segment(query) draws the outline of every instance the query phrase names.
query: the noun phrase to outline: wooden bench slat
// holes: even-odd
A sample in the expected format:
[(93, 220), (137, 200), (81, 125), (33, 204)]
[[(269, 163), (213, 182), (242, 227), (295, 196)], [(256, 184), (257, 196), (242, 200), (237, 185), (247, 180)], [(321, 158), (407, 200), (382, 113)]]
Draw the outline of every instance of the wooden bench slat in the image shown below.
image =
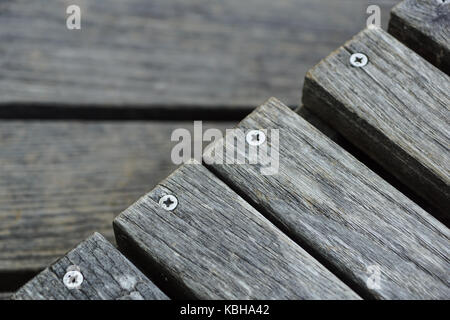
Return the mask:
[[(193, 132), (192, 122), (89, 122), (67, 121), (0, 121), (0, 290), (13, 291), (33, 276), (94, 232), (101, 232), (110, 241), (114, 241), (112, 219), (156, 185), (176, 168), (171, 159), (171, 148), (178, 142), (171, 142), (171, 133), (178, 128), (185, 128)], [(203, 123), (204, 129), (212, 127), (220, 129), (231, 128), (235, 123)]]
[[(7, 44), (0, 47), (0, 115), (31, 114), (39, 118), (45, 113), (57, 112), (58, 107), (65, 112), (85, 113), (93, 107), (98, 108), (91, 113), (94, 117), (104, 109), (129, 109), (138, 114), (146, 109), (158, 114), (166, 110), (185, 110), (186, 114), (194, 108), (210, 114), (216, 110), (251, 110), (269, 92), (286, 98), (293, 107), (298, 103), (299, 95), (298, 89), (303, 81), (303, 74), (322, 57), (360, 29), (367, 17), (365, 13), (368, 4), (360, 0), (288, 0), (280, 1), (266, 0), (190, 1), (164, 0), (108, 0), (73, 0), (69, 3), (58, 0), (35, 0), (27, 3), (23, 1), (2, 1), (0, 16), (0, 42)], [(81, 30), (66, 30), (66, 8), (70, 5), (79, 5), (81, 9)], [(371, 4), (380, 4), (384, 19), (397, 0), (371, 0)], [(54, 106), (50, 111), (44, 106)]]
[[(149, 274), (161, 288), (167, 288), (176, 296), (186, 298), (213, 299), (358, 299), (357, 295), (337, 278), (268, 221), (253, 208), (201, 165), (195, 162), (183, 166), (149, 193), (115, 219), (114, 228), (118, 246)], [(162, 196), (169, 194), (176, 195), (179, 204), (174, 211), (166, 211), (157, 204)]]
[[(220, 151), (211, 156), (210, 151), (223, 148), (232, 150), (232, 145), (221, 140), (207, 148), (203, 160), (210, 162), (209, 168), (247, 199), (262, 213), (303, 246), (312, 252), (315, 257), (328, 266), (364, 297), (383, 299), (448, 298), (450, 294), (449, 254), (450, 246), (450, 232), (446, 227), (375, 174), (294, 112), (272, 97), (239, 124), (238, 128), (245, 130), (264, 129), (279, 129), (279, 172), (272, 175), (261, 175), (262, 165), (249, 164), (247, 152), (245, 164), (223, 164)], [(373, 287), (370, 276), (378, 269), (381, 273), (379, 287)], [(277, 148), (269, 133), (266, 142), (270, 153)]]
[[(62, 258), (43, 271), (15, 293), (12, 299), (19, 300), (118, 300), (165, 300), (169, 298), (147, 278), (100, 234), (96, 233), (84, 241)], [(76, 266), (84, 278), (78, 289), (69, 289), (63, 281), (64, 276), (70, 266)]]
[(389, 24), (389, 32), (395, 37), (446, 73), (450, 75), (450, 2), (447, 0), (432, 0), (428, 1), (414, 0), (404, 0), (391, 11), (391, 18)]
[[(367, 28), (308, 72), (305, 81), (303, 101), (305, 106), (318, 115), (355, 145), (364, 151), (384, 168), (441, 212), (438, 218), (448, 224), (450, 217), (448, 209), (450, 205), (450, 156), (449, 149), (450, 133), (449, 129), (450, 115), (450, 78), (385, 32), (377, 28)], [(361, 52), (368, 56), (369, 63), (362, 68), (352, 67), (349, 62), (351, 54)]]

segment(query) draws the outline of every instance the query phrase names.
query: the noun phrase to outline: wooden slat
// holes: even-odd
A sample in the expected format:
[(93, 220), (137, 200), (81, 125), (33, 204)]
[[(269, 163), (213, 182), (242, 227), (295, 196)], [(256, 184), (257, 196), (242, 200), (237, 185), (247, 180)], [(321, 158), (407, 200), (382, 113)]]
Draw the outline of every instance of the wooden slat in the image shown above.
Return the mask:
[[(112, 219), (151, 189), (177, 167), (171, 162), (171, 148), (178, 142), (171, 142), (171, 133), (178, 128), (185, 128), (192, 131), (192, 122), (111, 122), (27, 121), (2, 121), (0, 125), (0, 286), (3, 291), (15, 290), (27, 280), (95, 231), (100, 232), (113, 242)], [(203, 127), (223, 129), (235, 124), (224, 123), (205, 123)], [(196, 141), (202, 137), (195, 137)]]
[[(439, 218), (448, 225), (450, 217), (448, 209), (450, 205), (450, 156), (449, 149), (450, 133), (449, 129), (450, 85), (450, 78), (385, 32), (376, 28), (369, 28), (359, 34), (308, 72), (305, 82), (303, 101), (305, 106), (318, 115), (397, 178), (442, 212)], [(349, 61), (351, 54), (357, 52), (366, 53), (370, 62), (363, 68), (352, 67)]]
[[(264, 0), (193, 0), (189, 1), (171, 0), (111, 0), (71, 0), (13, 0), (0, 3), (0, 42), (6, 44), (0, 47), (0, 116), (31, 114), (39, 118), (45, 115), (43, 106), (65, 107), (65, 113), (69, 108), (88, 109), (99, 107), (90, 114), (96, 118), (100, 108), (132, 109), (137, 113), (149, 108), (159, 114), (163, 110), (197, 109), (212, 112), (216, 109), (229, 110), (254, 108), (268, 92), (285, 97), (293, 107), (299, 100), (299, 88), (308, 69), (363, 26), (367, 17), (366, 9), (369, 4), (379, 4), (383, 10), (383, 21), (388, 21), (388, 12), (397, 0), (286, 0), (282, 1)], [(66, 8), (70, 5), (79, 5), (81, 9), (81, 30), (66, 30)]]
[[(114, 226), (117, 242), (122, 251), (134, 257), (133, 261), (137, 261), (162, 288), (170, 288), (174, 295), (185, 298), (216, 299), (358, 299), (357, 295), (315, 260), (200, 164), (193, 162), (183, 166), (135, 204), (115, 219)], [(163, 210), (158, 204), (160, 198), (167, 194), (174, 194), (178, 199), (178, 206), (171, 212)]]
[[(164, 300), (169, 298), (147, 278), (100, 234), (96, 233), (84, 241), (62, 258), (43, 271), (15, 293), (12, 299), (19, 300), (144, 300)], [(74, 265), (82, 275), (83, 280), (78, 289), (69, 289), (62, 280), (69, 267), (73, 267)]]
[[(272, 175), (262, 175), (260, 169), (265, 166), (250, 164), (246, 153), (246, 165), (224, 164), (219, 153), (212, 157), (209, 153), (211, 147), (219, 151), (225, 142), (221, 141), (205, 150), (204, 160), (218, 162), (209, 166), (215, 173), (246, 198), (257, 208), (300, 244), (312, 252), (314, 256), (336, 273), (364, 297), (383, 299), (448, 298), (450, 294), (449, 280), (450, 233), (447, 228), (363, 165), (306, 121), (275, 99), (271, 99), (256, 110), (237, 126), (244, 130), (263, 129), (279, 129), (279, 171)], [(378, 267), (381, 273), (379, 287), (373, 287), (369, 277)], [(275, 142), (268, 133), (267, 144), (270, 153), (276, 150)], [(230, 144), (225, 143), (225, 148), (230, 149)]]
[(412, 49), (417, 52), (446, 73), (450, 75), (450, 2), (447, 0), (431, 0), (427, 1), (415, 0), (404, 0), (391, 11), (391, 18), (389, 24), (389, 32), (402, 42)]
[(423, 199), (402, 183), (390, 173), (367, 155), (366, 153), (355, 146), (345, 138), (338, 132), (329, 126), (329, 125), (308, 109), (301, 105), (294, 111), (333, 141), (365, 165), (371, 170), (398, 190), (404, 194), (423, 209), (432, 215), (440, 215), (440, 212)]

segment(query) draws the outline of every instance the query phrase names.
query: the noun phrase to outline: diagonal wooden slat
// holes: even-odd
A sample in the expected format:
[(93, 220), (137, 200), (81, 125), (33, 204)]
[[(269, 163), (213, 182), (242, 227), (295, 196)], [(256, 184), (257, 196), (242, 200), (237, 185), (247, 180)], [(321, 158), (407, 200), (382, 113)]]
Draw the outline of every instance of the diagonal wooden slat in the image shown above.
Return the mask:
[[(358, 299), (359, 297), (337, 278), (274, 226), (253, 208), (201, 165), (195, 161), (183, 166), (114, 220), (114, 226), (117, 242), (122, 251), (150, 275), (159, 286), (175, 297), (209, 299)], [(178, 198), (178, 206), (172, 211), (166, 211), (158, 205), (162, 197), (170, 194)]]
[[(209, 146), (204, 155), (210, 169), (266, 216), (316, 257), (320, 261), (364, 297), (380, 299), (447, 299), (450, 295), (450, 276), (448, 272), (450, 265), (450, 232), (446, 227), (366, 167), (299, 116), (277, 100), (272, 98), (256, 110), (236, 127), (244, 131), (267, 129), (266, 140), (262, 146), (267, 146), (270, 157), (260, 154), (261, 161), (251, 165), (249, 150), (240, 153), (244, 158), (243, 164), (228, 164), (223, 161), (224, 153), (216, 150), (234, 150), (234, 144), (223, 140)], [(269, 166), (275, 169), (267, 176)], [(278, 141), (276, 135), (274, 129), (279, 129)], [(274, 162), (279, 154), (279, 166)]]
[[(14, 294), (13, 299), (18, 300), (144, 300), (165, 300), (169, 298), (147, 278), (100, 234), (96, 233), (84, 241), (62, 258), (57, 261), (26, 284)], [(71, 283), (65, 275), (69, 272), (78, 272), (77, 276), (83, 280), (74, 283), (78, 286), (68, 288), (66, 280)]]
[[(450, 78), (385, 32), (377, 28), (367, 28), (308, 72), (305, 81), (303, 100), (305, 106), (320, 117), (407, 186), (437, 209), (437, 217), (448, 225), (450, 217), (448, 209), (450, 205), (450, 133), (449, 129), (450, 117)], [(350, 56), (356, 53), (364, 53), (368, 58), (368, 64), (360, 68), (350, 65)]]

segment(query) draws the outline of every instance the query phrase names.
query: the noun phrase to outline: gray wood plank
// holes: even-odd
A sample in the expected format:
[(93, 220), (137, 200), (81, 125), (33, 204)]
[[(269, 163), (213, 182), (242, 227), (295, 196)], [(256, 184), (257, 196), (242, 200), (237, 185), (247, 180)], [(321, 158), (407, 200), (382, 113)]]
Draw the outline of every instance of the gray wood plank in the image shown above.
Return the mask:
[[(170, 288), (178, 297), (208, 299), (356, 299), (360, 298), (337, 278), (274, 226), (253, 208), (201, 165), (194, 161), (183, 166), (114, 220), (114, 228), (118, 245), (125, 254), (133, 256), (135, 261), (142, 266), (162, 288)], [(163, 195), (174, 194), (178, 200), (178, 205), (173, 212), (162, 209), (158, 204)]]
[[(171, 133), (178, 128), (185, 128), (193, 133), (192, 122), (137, 122), (3, 121), (0, 125), (0, 286), (3, 291), (15, 290), (34, 275), (95, 231), (101, 232), (110, 241), (114, 241), (112, 223), (113, 218), (151, 189), (177, 167), (171, 160), (171, 149), (178, 142), (171, 142)], [(204, 129), (214, 127), (222, 130), (236, 124), (223, 123), (204, 123)]]
[[(440, 211), (439, 219), (448, 224), (450, 217), (448, 209), (450, 205), (450, 156), (449, 149), (450, 133), (449, 129), (450, 85), (450, 78), (385, 32), (376, 28), (370, 28), (363, 31), (308, 72), (305, 82), (303, 99), (304, 105), (375, 160), (388, 171), (426, 200)], [(352, 67), (349, 62), (350, 54), (363, 51), (369, 58), (369, 63), (363, 68)]]
[(432, 215), (440, 216), (441, 214), (439, 210), (432, 206), (425, 200), (413, 191), (406, 185), (402, 183), (395, 177), (371, 158), (363, 151), (355, 146), (338, 132), (332, 128), (325, 122), (307, 108), (301, 105), (294, 111), (297, 113), (303, 118), (324, 134), (349, 153), (353, 155), (357, 160), (361, 162), (387, 182), (417, 204), (423, 209)]
[[(69, 2), (61, 0), (13, 0), (0, 3), (0, 42), (9, 44), (0, 47), (0, 115), (7, 116), (19, 111), (22, 116), (29, 112), (38, 117), (44, 113), (29, 110), (49, 105), (87, 109), (94, 107), (133, 108), (137, 113), (144, 109), (189, 109), (193, 107), (205, 111), (220, 109), (249, 109), (259, 104), (261, 97), (268, 97), (268, 92), (284, 97), (294, 107), (300, 99), (300, 88), (306, 71), (346, 39), (364, 27), (367, 18), (366, 9), (369, 4), (378, 4), (382, 7), (383, 20), (387, 25), (389, 10), (398, 0), (285, 0), (281, 1), (263, 0), (189, 0), (126, 0), (92, 1), (74, 0)], [(81, 30), (66, 30), (66, 7), (70, 4), (81, 6)]]
[(450, 2), (447, 0), (432, 0), (428, 1), (412, 0), (404, 0), (391, 11), (391, 17), (388, 30), (394, 36), (409, 47), (421, 55), (433, 64), (448, 74), (450, 74)]
[[(211, 146), (205, 151), (204, 160), (213, 163), (208, 166), (224, 181), (240, 194), (244, 195), (251, 204), (293, 238), (342, 279), (364, 297), (382, 299), (448, 299), (450, 295), (450, 254), (450, 233), (447, 228), (325, 136), (310, 124), (273, 97), (241, 122), (237, 127), (243, 130), (264, 129), (279, 129), (279, 171), (271, 175), (262, 175), (260, 170), (264, 165), (249, 164), (248, 152), (245, 153), (245, 164), (223, 164), (221, 152), (210, 155), (210, 150), (232, 149), (232, 145), (222, 140)], [(268, 134), (265, 143), (271, 153), (277, 149), (276, 138)], [(380, 271), (379, 286), (371, 282), (376, 269)]]
[[(99, 233), (95, 233), (49, 267), (43, 271), (16, 292), (12, 299), (17, 300), (145, 300), (165, 300), (169, 298), (146, 277)], [(78, 288), (68, 288), (63, 280), (66, 272), (75, 266), (78, 272), (82, 275), (83, 279)]]

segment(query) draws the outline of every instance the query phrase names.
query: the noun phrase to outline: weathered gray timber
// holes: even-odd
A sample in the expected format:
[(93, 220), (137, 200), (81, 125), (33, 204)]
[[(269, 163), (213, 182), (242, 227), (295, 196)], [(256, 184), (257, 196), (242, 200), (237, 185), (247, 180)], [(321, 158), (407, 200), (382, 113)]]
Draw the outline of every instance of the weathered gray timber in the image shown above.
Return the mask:
[(412, 49), (417, 52), (433, 64), (448, 74), (450, 74), (450, 1), (446, 0), (431, 0), (427, 1), (413, 0), (404, 0), (391, 11), (391, 18), (389, 24), (389, 32), (398, 39)]
[[(76, 247), (65, 256), (43, 271), (21, 288), (14, 294), (12, 299), (19, 300), (135, 300), (164, 300), (169, 298), (147, 278), (100, 234), (96, 233)], [(82, 274), (83, 279), (78, 289), (69, 289), (63, 280), (67, 270), (71, 271), (75, 270)]]
[[(215, 299), (359, 299), (356, 294), (285, 235), (205, 168), (196, 161), (183, 166), (114, 220), (114, 228), (118, 245), (125, 254), (132, 256), (160, 287), (172, 291), (175, 296), (186, 298)], [(158, 204), (162, 196), (169, 194), (176, 195), (179, 204), (174, 211), (165, 211)]]
[[(241, 122), (237, 127), (244, 130), (263, 129), (279, 129), (279, 170), (272, 175), (261, 175), (261, 168), (266, 166), (250, 164), (247, 151), (245, 165), (223, 164), (220, 151), (211, 156), (210, 150), (230, 149), (232, 145), (221, 140), (205, 150), (204, 161), (218, 161), (209, 166), (219, 177), (251, 203), (256, 208), (344, 280), (364, 297), (380, 299), (415, 299), (419, 298), (446, 299), (450, 298), (450, 238), (450, 233), (447, 228), (325, 136), (310, 124), (273, 97)], [(267, 134), (266, 144), (269, 155), (278, 148), (272, 134)], [(372, 282), (380, 271), (379, 286)]]
[[(0, 40), (4, 45), (0, 46), (0, 116), (31, 115), (40, 118), (54, 112), (63, 117), (70, 111), (76, 114), (97, 108), (89, 114), (95, 118), (103, 111), (98, 108), (133, 109), (136, 114), (152, 108), (158, 114), (165, 109), (188, 110), (194, 108), (205, 111), (207, 116), (216, 109), (227, 110), (241, 109), (250, 110), (270, 93), (285, 97), (293, 107), (298, 104), (303, 77), (309, 68), (365, 25), (367, 4), (381, 5), (384, 21), (388, 21), (389, 11), (398, 0), (286, 0), (282, 1), (264, 0), (189, 0), (126, 0), (72, 0), (11, 0), (0, 3)], [(79, 5), (81, 9), (81, 30), (66, 30), (66, 8), (70, 5)], [(64, 113), (43, 106), (65, 107)], [(73, 108), (86, 110), (76, 112)]]
[[(426, 200), (442, 213), (437, 217), (448, 225), (450, 221), (450, 156), (449, 149), (450, 133), (449, 129), (450, 113), (450, 78), (385, 32), (376, 28), (369, 28), (359, 34), (308, 72), (305, 82), (303, 97), (304, 105), (366, 153), (388, 171)], [(352, 67), (349, 62), (350, 56), (357, 51), (368, 55), (369, 63), (361, 68)]]
[(371, 158), (365, 153), (354, 145), (308, 109), (301, 105), (294, 111), (297, 113), (303, 118), (345, 150), (354, 156), (357, 160), (361, 162), (378, 175), (417, 204), (426, 211), (432, 215), (440, 215), (440, 211), (435, 208), (405, 185)]
[[(16, 121), (2, 121), (0, 125), (0, 286), (2, 291), (13, 291), (33, 276), (94, 232), (99, 230), (109, 241), (113, 241), (112, 219), (150, 190), (177, 167), (171, 160), (171, 148), (178, 142), (171, 142), (172, 131), (178, 128), (186, 128), (192, 132), (192, 122), (122, 122)], [(235, 124), (223, 123), (205, 123), (203, 127), (232, 128)], [(191, 136), (197, 141), (202, 138)]]

